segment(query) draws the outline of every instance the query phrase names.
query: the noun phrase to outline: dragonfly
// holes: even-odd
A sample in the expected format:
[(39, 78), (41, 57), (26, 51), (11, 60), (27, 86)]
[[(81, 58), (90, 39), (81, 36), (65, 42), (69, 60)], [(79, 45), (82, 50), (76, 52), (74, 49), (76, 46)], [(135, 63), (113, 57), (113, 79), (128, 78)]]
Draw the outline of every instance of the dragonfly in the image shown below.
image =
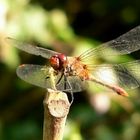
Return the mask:
[[(65, 54), (54, 51), (49, 49), (43, 48), (27, 43), (8, 37), (7, 40), (15, 47), (21, 50), (34, 55), (40, 56), (49, 60), (50, 65), (23, 64), (18, 67), (16, 72), (19, 77), (25, 81), (34, 85), (44, 88), (49, 89), (47, 88), (52, 88), (56, 90), (71, 92), (79, 92), (85, 89), (89, 81), (91, 81), (101, 85), (110, 89), (116, 93), (123, 96), (129, 96), (125, 88), (132, 89), (139, 87), (140, 83), (140, 76), (136, 76), (140, 74), (140, 60), (135, 60), (128, 62), (117, 64), (101, 64), (99, 65), (94, 63), (90, 64), (87, 63), (90, 58), (93, 60), (100, 57), (105, 54), (109, 58), (113, 56), (129, 54), (140, 49), (140, 25), (113, 40), (107, 42), (97, 46), (98, 47), (88, 49), (79, 56), (66, 56)], [(106, 75), (105, 70), (113, 71), (116, 76), (112, 76), (112, 74)], [(109, 83), (107, 79), (112, 79), (116, 81), (116, 83)], [(107, 75), (107, 78), (102, 78)]]

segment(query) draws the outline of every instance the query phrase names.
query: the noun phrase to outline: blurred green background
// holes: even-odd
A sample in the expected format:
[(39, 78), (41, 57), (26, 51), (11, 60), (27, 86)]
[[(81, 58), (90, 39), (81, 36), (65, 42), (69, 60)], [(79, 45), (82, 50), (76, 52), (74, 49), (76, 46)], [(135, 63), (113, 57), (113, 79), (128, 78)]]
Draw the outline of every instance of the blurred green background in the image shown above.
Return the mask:
[[(25, 63), (38, 64), (45, 64), (46, 60), (39, 57), (28, 54), (6, 44), (5, 37), (9, 36), (17, 39), (36, 44), (36, 45), (49, 48), (59, 52), (62, 52), (68, 55), (76, 55), (91, 47), (93, 47), (100, 42), (108, 41), (122, 34), (140, 24), (140, 0), (134, 0), (133, 1), (123, 0), (60, 0), (0, 0), (0, 140), (42, 140), (43, 116), (43, 101), (45, 90), (27, 83), (19, 79), (16, 75), (16, 67), (21, 64)], [(138, 90), (129, 91), (130, 97), (128, 98), (121, 97), (116, 94), (111, 93), (106, 90), (102, 90), (102, 88), (97, 88), (96, 85), (91, 87), (86, 91), (74, 94), (75, 98), (74, 102), (69, 113), (64, 136), (64, 140), (136, 140), (140, 139), (140, 95)], [(128, 59), (139, 59), (139, 52), (132, 54)], [(121, 57), (117, 57), (120, 61)]]

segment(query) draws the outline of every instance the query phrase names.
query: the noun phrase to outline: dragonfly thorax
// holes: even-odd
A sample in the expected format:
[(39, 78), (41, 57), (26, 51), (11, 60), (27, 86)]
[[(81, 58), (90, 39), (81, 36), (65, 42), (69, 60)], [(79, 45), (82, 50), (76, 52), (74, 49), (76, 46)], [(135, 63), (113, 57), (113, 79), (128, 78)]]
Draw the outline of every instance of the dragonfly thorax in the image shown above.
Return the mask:
[(50, 61), (50, 65), (56, 70), (60, 70), (58, 71), (64, 70), (67, 63), (67, 57), (63, 54), (58, 54), (53, 56), (48, 60)]

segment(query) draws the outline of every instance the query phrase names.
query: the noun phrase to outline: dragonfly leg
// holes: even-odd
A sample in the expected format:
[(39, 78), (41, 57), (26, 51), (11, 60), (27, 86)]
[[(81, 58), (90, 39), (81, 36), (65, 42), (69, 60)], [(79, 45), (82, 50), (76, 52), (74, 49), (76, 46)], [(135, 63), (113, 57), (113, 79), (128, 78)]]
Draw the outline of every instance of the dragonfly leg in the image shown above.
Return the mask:
[(70, 104), (72, 104), (74, 100), (74, 96), (72, 90), (71, 84), (69, 82), (68, 80), (68, 82), (70, 86), (70, 88), (71, 100)]
[(67, 78), (67, 77), (63, 72), (60, 77), (56, 83), (56, 87), (57, 86), (60, 84), (63, 77), (64, 75), (64, 87), (63, 91), (70, 92), (71, 96), (71, 99), (70, 104), (72, 104), (74, 99), (73, 92), (72, 91), (72, 87), (68, 79)]
[[(64, 87), (65, 91), (70, 91), (71, 97), (70, 105), (71, 104), (72, 104), (74, 100), (73, 92), (72, 91), (72, 87), (69, 81), (66, 76), (67, 75), (64, 75), (64, 79), (65, 83)], [(69, 90), (66, 86), (68, 85), (66, 85), (68, 82)]]
[(62, 78), (64, 75), (64, 73), (62, 73), (61, 76), (56, 83), (56, 85), (58, 85), (62, 79)]

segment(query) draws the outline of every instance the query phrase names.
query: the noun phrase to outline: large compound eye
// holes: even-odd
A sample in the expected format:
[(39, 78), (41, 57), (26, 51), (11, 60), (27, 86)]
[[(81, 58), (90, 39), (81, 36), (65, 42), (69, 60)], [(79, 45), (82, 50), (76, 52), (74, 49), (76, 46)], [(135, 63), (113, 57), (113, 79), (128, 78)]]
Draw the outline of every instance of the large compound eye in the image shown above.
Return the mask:
[(49, 59), (50, 63), (51, 66), (56, 70), (58, 70), (60, 67), (60, 60), (58, 56), (59, 55), (55, 55), (53, 56)]
[(59, 55), (55, 55), (50, 58), (50, 65), (56, 70), (60, 70), (64, 69), (67, 63), (67, 57), (63, 54), (57, 54)]
[(66, 55), (62, 54), (59, 54), (58, 56), (60, 60), (60, 69), (65, 69), (65, 68), (67, 64), (67, 59)]

